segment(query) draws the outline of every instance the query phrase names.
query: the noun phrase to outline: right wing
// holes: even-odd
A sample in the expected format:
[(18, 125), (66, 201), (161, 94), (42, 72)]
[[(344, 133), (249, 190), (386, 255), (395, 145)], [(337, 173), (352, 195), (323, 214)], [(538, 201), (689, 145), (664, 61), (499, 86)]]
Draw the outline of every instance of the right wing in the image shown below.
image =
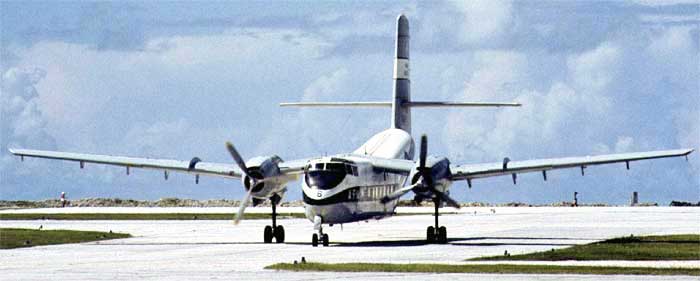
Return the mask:
[(694, 149), (679, 149), (677, 150), (672, 150), (615, 154), (593, 156), (575, 157), (558, 158), (518, 161), (510, 161), (506, 158), (503, 162), (494, 163), (474, 164), (451, 166), (452, 180), (466, 180), (470, 181), (472, 179), (508, 175), (514, 175), (520, 173), (524, 173), (542, 171), (546, 180), (546, 171), (550, 170), (580, 167), (582, 170), (588, 166), (625, 162), (629, 169), (629, 162), (642, 160), (671, 157), (688, 156)]
[(160, 159), (140, 158), (117, 156), (75, 153), (51, 151), (20, 149), (9, 149), (10, 153), (23, 158), (28, 157), (73, 161), (80, 162), (82, 167), (86, 163), (93, 163), (120, 166), (130, 168), (140, 168), (160, 170), (181, 172), (198, 175), (203, 175), (230, 178), (241, 178), (241, 171), (233, 164), (202, 162), (197, 158), (188, 161)]

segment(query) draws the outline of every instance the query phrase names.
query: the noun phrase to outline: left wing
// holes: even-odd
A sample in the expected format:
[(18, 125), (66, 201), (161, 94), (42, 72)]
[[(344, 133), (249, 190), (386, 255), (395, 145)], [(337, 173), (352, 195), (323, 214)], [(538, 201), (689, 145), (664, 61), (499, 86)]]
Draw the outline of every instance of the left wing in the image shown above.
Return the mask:
[(676, 150), (672, 150), (630, 153), (601, 155), (593, 156), (557, 158), (533, 160), (517, 161), (510, 161), (507, 157), (503, 162), (497, 163), (472, 164), (451, 166), (452, 180), (465, 180), (469, 181), (471, 186), (471, 179), (508, 175), (512, 175), (515, 180), (515, 174), (541, 171), (546, 181), (546, 171), (550, 170), (580, 167), (582, 173), (584, 173), (584, 169), (589, 166), (625, 162), (629, 170), (629, 162), (642, 160), (672, 157), (686, 156), (694, 151), (693, 149), (680, 149)]
[(81, 168), (86, 163), (91, 163), (121, 166), (129, 168), (140, 168), (173, 171), (196, 174), (229, 178), (240, 178), (242, 174), (238, 168), (233, 164), (216, 163), (202, 162), (197, 158), (187, 161), (163, 159), (158, 159), (127, 157), (119, 156), (87, 154), (51, 151), (20, 149), (8, 149), (12, 154), (22, 157), (30, 157), (81, 162)]
[[(85, 163), (93, 163), (126, 167), (128, 172), (130, 168), (140, 168), (180, 172), (198, 175), (202, 175), (229, 178), (241, 178), (242, 174), (240, 170), (235, 164), (223, 163), (202, 162), (197, 157), (189, 161), (162, 159), (140, 158), (119, 156), (88, 154), (38, 150), (18, 149), (9, 149), (10, 153), (22, 158), (29, 157), (62, 160), (80, 162), (82, 168)], [(279, 164), (280, 172), (284, 174), (298, 174), (303, 172), (303, 168), (306, 162), (305, 160), (297, 160), (289, 162), (283, 162)]]

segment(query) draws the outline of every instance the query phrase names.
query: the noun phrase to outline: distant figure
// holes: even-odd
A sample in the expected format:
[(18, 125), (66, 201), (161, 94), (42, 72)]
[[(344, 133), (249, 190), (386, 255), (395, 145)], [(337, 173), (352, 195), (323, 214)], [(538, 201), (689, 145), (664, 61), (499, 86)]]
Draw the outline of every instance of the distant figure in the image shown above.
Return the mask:
[(573, 206), (576, 207), (578, 206), (578, 197), (577, 199), (578, 192), (574, 192), (574, 201)]
[(65, 196), (65, 192), (61, 192), (60, 198), (61, 206), (61, 207), (65, 207), (67, 202)]
[(638, 196), (638, 192), (636, 191), (634, 191), (632, 195), (630, 206), (634, 206), (638, 205), (639, 201)]

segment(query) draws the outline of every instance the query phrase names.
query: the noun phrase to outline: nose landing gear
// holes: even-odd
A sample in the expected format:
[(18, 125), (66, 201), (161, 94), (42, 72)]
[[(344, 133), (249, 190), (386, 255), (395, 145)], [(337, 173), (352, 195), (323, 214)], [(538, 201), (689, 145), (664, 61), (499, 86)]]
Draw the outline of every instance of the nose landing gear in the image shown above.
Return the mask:
[(319, 216), (315, 216), (314, 219), (314, 230), (318, 230), (318, 233), (314, 233), (312, 236), (312, 246), (314, 247), (318, 247), (319, 243), (320, 241), (324, 247), (330, 246), (329, 245), (329, 238), (328, 234), (323, 233), (322, 228), (322, 218)]

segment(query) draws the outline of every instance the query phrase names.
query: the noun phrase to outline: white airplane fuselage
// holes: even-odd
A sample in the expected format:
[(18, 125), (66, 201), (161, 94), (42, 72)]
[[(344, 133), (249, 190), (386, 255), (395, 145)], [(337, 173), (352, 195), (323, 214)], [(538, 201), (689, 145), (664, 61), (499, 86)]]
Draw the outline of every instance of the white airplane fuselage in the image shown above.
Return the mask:
[(409, 176), (408, 173), (375, 168), (367, 156), (379, 157), (389, 159), (413, 159), (414, 149), (414, 143), (412, 137), (405, 131), (398, 129), (389, 129), (375, 135), (359, 148), (350, 154), (342, 154), (319, 158), (311, 160), (305, 169), (302, 181), (302, 189), (306, 215), (309, 220), (314, 221), (315, 217), (320, 216), (324, 224), (345, 223), (366, 220), (374, 218), (378, 219), (392, 215), (399, 199), (383, 203), (380, 199), (403, 187)]

